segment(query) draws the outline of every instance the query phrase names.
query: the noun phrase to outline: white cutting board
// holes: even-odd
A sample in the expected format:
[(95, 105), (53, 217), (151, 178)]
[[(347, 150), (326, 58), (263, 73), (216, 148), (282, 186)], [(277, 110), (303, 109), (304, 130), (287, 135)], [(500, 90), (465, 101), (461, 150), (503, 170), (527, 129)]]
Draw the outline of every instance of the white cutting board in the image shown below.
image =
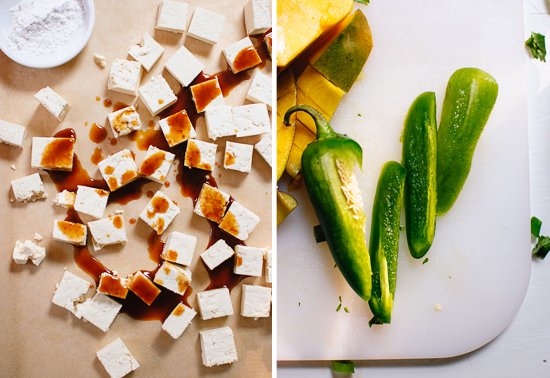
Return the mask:
[[(425, 264), (411, 258), (402, 232), (397, 285), (392, 324), (369, 329), (368, 322), (372, 315), (368, 307), (348, 286), (336, 268), (326, 244), (315, 244), (312, 229), (318, 223), (304, 189), (293, 192), (300, 205), (278, 229), (278, 360), (376, 359), (436, 358), (459, 355), (481, 347), (499, 335), (510, 323), (521, 304), (528, 285), (530, 271), (529, 198), (525, 60), (528, 56), (523, 46), (522, 1), (476, 0), (447, 1), (435, 0), (414, 1), (376, 0), (363, 8), (372, 27), (374, 47), (361, 79), (345, 97), (331, 123), (337, 130), (348, 134), (363, 146), (363, 172), (358, 174), (368, 218), (368, 233), (375, 189), (381, 167), (388, 160), (401, 160), (400, 134), (408, 108), (416, 96), (425, 91), (435, 91), (438, 103), (438, 120), (448, 78), (456, 68), (474, 66), (487, 70), (497, 79), (500, 87), (496, 105), (479, 142), (470, 174), (462, 193), (449, 213), (438, 220), (435, 241), (427, 256), (430, 260)], [(339, 296), (351, 312), (336, 311)], [(435, 311), (434, 306), (439, 304), (443, 310)]]

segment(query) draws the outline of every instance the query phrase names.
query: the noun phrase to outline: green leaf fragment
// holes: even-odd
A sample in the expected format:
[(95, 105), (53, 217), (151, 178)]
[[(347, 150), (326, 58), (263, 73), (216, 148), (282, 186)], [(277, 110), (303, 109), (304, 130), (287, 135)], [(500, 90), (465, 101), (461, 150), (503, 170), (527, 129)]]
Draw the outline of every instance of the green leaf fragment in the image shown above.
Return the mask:
[(533, 249), (532, 252), (534, 257), (536, 257), (543, 260), (550, 251), (550, 237), (544, 236), (540, 236), (537, 241), (537, 243)]
[(542, 224), (542, 221), (536, 217), (534, 215), (531, 219), (531, 234), (535, 237), (537, 238), (540, 237), (540, 232)]
[(429, 260), (430, 259), (426, 257), (423, 261), (422, 263), (423, 265), (427, 263)]
[(334, 373), (345, 374), (353, 374), (355, 371), (354, 366), (354, 362), (349, 360), (344, 360), (336, 361), (336, 360), (331, 362), (331, 368)]
[(344, 310), (347, 314), (348, 313), (350, 312), (348, 308), (346, 307), (348, 306), (344, 306)]
[(534, 58), (545, 62), (546, 52), (545, 40), (545, 36), (539, 33), (531, 32), (530, 38), (525, 41), (525, 45), (530, 49), (531, 54)]
[(336, 309), (336, 312), (339, 312), (341, 309), (342, 305), (343, 304), (339, 303)]

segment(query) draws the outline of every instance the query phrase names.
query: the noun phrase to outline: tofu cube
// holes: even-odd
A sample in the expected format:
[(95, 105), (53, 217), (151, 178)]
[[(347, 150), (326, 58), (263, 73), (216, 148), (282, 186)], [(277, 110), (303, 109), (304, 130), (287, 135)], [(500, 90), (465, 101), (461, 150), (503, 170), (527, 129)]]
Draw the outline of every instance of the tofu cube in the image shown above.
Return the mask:
[(273, 42), (272, 36), (272, 32), (269, 33), (264, 36), (264, 41), (268, 51), (268, 52), (271, 58), (272, 56), (272, 40)]
[(170, 58), (166, 63), (165, 67), (170, 73), (183, 87), (187, 87), (203, 70), (204, 66), (185, 46), (181, 46)]
[(25, 264), (30, 258), (34, 265), (39, 266), (41, 262), (42, 262), (46, 255), (46, 249), (43, 247), (37, 245), (33, 242), (29, 240), (25, 240), (23, 243), (17, 240), (12, 254), (13, 259), (16, 264)]
[(140, 98), (148, 109), (152, 116), (156, 116), (156, 115), (176, 102), (177, 98), (166, 80), (160, 75), (153, 76), (149, 82), (139, 88), (139, 94)]
[(191, 138), (196, 138), (197, 134), (186, 111), (183, 110), (160, 120), (159, 123), (161, 129), (169, 146), (173, 147), (182, 143)]
[(247, 4), (244, 7), (244, 11), (245, 23), (246, 31), (248, 35), (254, 35), (266, 33), (271, 27), (270, 0), (249, 0)]
[(234, 255), (234, 250), (222, 239), (220, 239), (201, 254), (201, 257), (206, 266), (212, 271), (214, 269)]
[(219, 223), (225, 214), (230, 199), (230, 195), (206, 183), (203, 185), (194, 209), (194, 212), (198, 215), (214, 222)]
[(49, 113), (60, 121), (63, 121), (70, 108), (70, 104), (62, 97), (52, 89), (49, 87), (45, 87), (38, 92), (34, 95), (35, 99), (39, 101), (39, 102)]
[(14, 196), (17, 202), (32, 202), (43, 199), (47, 198), (42, 180), (38, 172), (30, 175), (17, 179), (11, 181), (11, 185)]
[(272, 166), (272, 135), (271, 133), (267, 133), (254, 147), (254, 148), (259, 155), (267, 162), (270, 167)]
[(115, 138), (119, 138), (121, 136), (127, 135), (133, 132), (133, 131), (140, 130), (142, 125), (140, 117), (134, 106), (133, 105), (108, 114), (108, 118), (111, 129)]
[(237, 274), (250, 276), (261, 277), (263, 272), (264, 249), (255, 247), (251, 247), (242, 245), (237, 245), (235, 251), (236, 252), (235, 257), (234, 273)]
[(193, 139), (189, 139), (186, 150), (185, 155), (184, 165), (191, 168), (196, 168), (209, 171), (212, 171), (215, 164), (216, 156), (217, 145), (215, 144)]
[(246, 37), (226, 47), (223, 51), (225, 57), (232, 72), (235, 74), (254, 67), (262, 62), (261, 58), (249, 37)]
[(122, 307), (122, 304), (101, 293), (96, 293), (92, 299), (88, 299), (84, 302), (76, 306), (78, 313), (86, 320), (104, 332), (108, 331), (110, 326)]
[(128, 289), (132, 292), (148, 305), (151, 305), (161, 292), (161, 290), (144, 274), (140, 270), (131, 277), (128, 285)]
[(271, 123), (266, 104), (248, 104), (250, 105), (245, 105), (233, 107), (233, 115), (235, 122), (238, 126), (238, 130), (236, 136), (239, 137), (258, 135), (269, 132)]
[(207, 129), (209, 139), (215, 140), (220, 137), (231, 136), (235, 135), (238, 129), (238, 127), (234, 121), (233, 116), (232, 107), (228, 105), (221, 105), (205, 110), (205, 118)]
[(162, 324), (162, 329), (168, 333), (172, 338), (176, 339), (180, 337), (196, 315), (198, 313), (193, 309), (183, 304), (184, 303), (179, 303), (174, 309), (171, 313)]
[(5, 144), (21, 148), (23, 147), (24, 142), (26, 135), (26, 127), (0, 120), (0, 142)]
[(193, 99), (197, 112), (201, 113), (207, 110), (212, 109), (216, 107), (225, 105), (224, 97), (217, 76), (215, 78), (208, 80), (190, 87)]
[(114, 191), (125, 185), (126, 185), (138, 178), (137, 166), (132, 153), (128, 148), (109, 156), (97, 164), (102, 176), (107, 183), (110, 190)]
[(123, 299), (127, 297), (128, 289), (128, 281), (126, 278), (120, 277), (116, 275), (104, 272), (100, 275), (100, 279), (97, 291), (106, 295), (121, 298)]
[(53, 233), (53, 238), (54, 240), (71, 244), (81, 246), (85, 246), (87, 238), (87, 229), (85, 225), (78, 223), (71, 222), (62, 220), (54, 220)]
[(219, 42), (220, 37), (224, 27), (225, 17), (206, 9), (197, 7), (194, 12), (187, 35), (204, 42), (213, 45)]
[(129, 49), (128, 54), (143, 66), (146, 71), (150, 71), (153, 66), (160, 58), (164, 52), (164, 48), (158, 43), (149, 35), (145, 34), (140, 43), (133, 46)]
[(219, 226), (223, 230), (241, 240), (246, 240), (259, 222), (260, 221), (259, 217), (236, 201), (233, 201)]
[(74, 205), (74, 209), (84, 218), (91, 219), (89, 218), (98, 219), (103, 217), (107, 204), (109, 196), (109, 192), (108, 191), (91, 187), (78, 185)]
[(253, 147), (252, 145), (233, 142), (226, 141), (226, 146), (224, 158), (224, 168), (248, 173), (251, 171), (252, 163)]
[(257, 71), (249, 88), (246, 97), (246, 99), (254, 103), (265, 103), (270, 111), (272, 108), (272, 80), (270, 75), (265, 74), (260, 71)]
[(54, 170), (71, 171), (73, 167), (73, 161), (75, 138), (36, 137), (32, 137), (32, 146), (31, 167), (34, 168), (48, 170)]
[(159, 285), (164, 287), (169, 290), (178, 294), (183, 295), (189, 286), (192, 278), (191, 271), (187, 269), (165, 261), (156, 273), (154, 278), (154, 282)]
[(270, 316), (271, 294), (271, 288), (257, 285), (246, 285), (245, 283), (242, 287), (241, 316), (246, 317), (258, 318)]
[(232, 363), (238, 361), (237, 353), (232, 329), (228, 327), (219, 328), (202, 331), (200, 333), (203, 366), (210, 367), (219, 365)]
[(115, 59), (112, 64), (108, 80), (107, 88), (113, 91), (130, 95), (135, 96), (138, 94), (138, 90), (141, 79), (142, 69), (141, 65), (139, 62), (120, 59)]
[(90, 222), (88, 224), (92, 238), (92, 240), (94, 251), (98, 251), (106, 246), (118, 244), (126, 244), (127, 240), (127, 237), (124, 219), (122, 215), (117, 214), (103, 219)]
[(174, 219), (180, 212), (179, 207), (162, 192), (159, 190), (153, 196), (146, 207), (141, 213), (139, 217), (160, 235), (165, 231)]
[(63, 274), (61, 281), (57, 285), (52, 301), (56, 305), (67, 309), (80, 319), (80, 315), (77, 313), (76, 304), (77, 304), (82, 302), (84, 297), (93, 285), (85, 279), (83, 279), (67, 270)]
[(140, 367), (139, 364), (124, 344), (120, 338), (118, 338), (97, 352), (97, 356), (103, 366), (111, 378), (120, 378), (125, 376)]
[(272, 276), (273, 272), (272, 263), (272, 250), (270, 249), (266, 249), (265, 252), (264, 256), (265, 260), (265, 279), (266, 283), (272, 283)]
[(200, 313), (203, 320), (218, 318), (226, 316), (233, 315), (233, 311), (230, 294), (228, 288), (224, 287), (223, 288), (215, 289), (197, 293), (197, 300)]
[(176, 33), (182, 33), (185, 31), (187, 24), (188, 4), (178, 1), (164, 0), (159, 4), (157, 21), (156, 24), (156, 29), (168, 31)]
[(174, 230), (169, 236), (163, 248), (161, 255), (162, 259), (182, 265), (189, 266), (191, 265), (195, 249), (197, 242), (197, 238), (194, 236), (182, 233)]
[(77, 193), (66, 190), (62, 190), (64, 191), (57, 193), (53, 203), (57, 206), (58, 206), (69, 209), (73, 208), (76, 198), (76, 194)]
[(145, 157), (140, 166), (138, 171), (140, 175), (159, 183), (163, 183), (167, 178), (167, 177), (175, 158), (174, 154), (160, 149), (151, 145), (148, 149)]

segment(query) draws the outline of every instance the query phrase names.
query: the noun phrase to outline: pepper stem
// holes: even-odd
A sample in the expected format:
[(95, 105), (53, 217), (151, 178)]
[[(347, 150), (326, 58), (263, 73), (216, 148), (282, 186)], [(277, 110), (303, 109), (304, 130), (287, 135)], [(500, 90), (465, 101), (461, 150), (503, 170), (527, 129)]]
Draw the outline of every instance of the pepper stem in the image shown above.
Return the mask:
[(290, 126), (290, 116), (297, 111), (301, 111), (305, 112), (311, 116), (315, 123), (317, 132), (316, 138), (317, 140), (335, 136), (337, 135), (328, 122), (324, 116), (317, 110), (307, 105), (297, 105), (288, 109), (284, 117), (284, 121), (285, 125)]

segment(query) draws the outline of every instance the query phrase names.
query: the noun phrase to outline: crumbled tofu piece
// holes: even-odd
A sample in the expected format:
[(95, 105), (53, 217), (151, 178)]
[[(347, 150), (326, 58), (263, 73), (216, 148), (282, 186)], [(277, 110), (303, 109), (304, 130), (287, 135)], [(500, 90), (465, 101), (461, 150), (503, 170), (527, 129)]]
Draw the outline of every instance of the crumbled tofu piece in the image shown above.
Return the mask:
[(139, 43), (129, 48), (128, 54), (141, 64), (146, 71), (150, 71), (153, 66), (160, 58), (164, 52), (164, 48), (158, 43), (149, 35), (145, 34), (140, 43)]
[(134, 96), (138, 95), (138, 88), (141, 80), (142, 68), (139, 62), (120, 59), (115, 59), (112, 64), (107, 86), (109, 90)]
[(115, 297), (122, 298), (126, 298), (128, 291), (128, 279), (121, 277), (117, 275), (104, 272), (100, 276), (99, 287), (98, 285), (97, 291), (104, 294)]
[(30, 175), (17, 179), (11, 181), (12, 190), (16, 201), (21, 202), (31, 202), (47, 198), (42, 180), (38, 172)]
[(33, 168), (49, 170), (54, 170), (71, 171), (73, 167), (73, 161), (75, 138), (36, 137), (32, 137), (32, 146), (31, 167)]
[(42, 262), (46, 255), (46, 249), (37, 245), (29, 240), (25, 240), (23, 243), (18, 240), (15, 245), (12, 255), (13, 259), (16, 264), (25, 264), (30, 258), (34, 265), (38, 266)]
[(272, 166), (272, 135), (271, 133), (267, 133), (254, 147), (254, 148), (259, 155), (267, 162), (270, 167)]
[(264, 249), (255, 247), (251, 247), (242, 245), (237, 245), (235, 251), (235, 259), (234, 272), (235, 274), (251, 276), (261, 277), (263, 272)]
[(245, 23), (246, 31), (248, 35), (253, 35), (262, 34), (266, 32), (271, 28), (270, 0), (249, 0), (247, 4), (244, 7), (244, 11)]
[(93, 299), (88, 299), (84, 302), (76, 306), (78, 313), (86, 320), (104, 332), (108, 331), (110, 326), (122, 307), (122, 304), (101, 293), (96, 293)]
[(215, 144), (193, 139), (189, 139), (186, 150), (185, 155), (184, 165), (191, 168), (196, 168), (205, 170), (212, 171), (215, 164), (216, 156), (217, 145)]
[(169, 172), (175, 158), (174, 154), (160, 149), (151, 145), (148, 149), (144, 159), (141, 164), (138, 170), (139, 174), (152, 180), (159, 183), (163, 183), (167, 178)]
[(139, 368), (139, 364), (124, 344), (120, 338), (118, 338), (97, 352), (97, 356), (103, 366), (111, 378), (119, 378), (123, 377)]
[(38, 242), (42, 241), (45, 238), (40, 234), (35, 232), (34, 236), (34, 240)]
[(190, 266), (194, 255), (195, 248), (197, 243), (197, 239), (195, 236), (182, 233), (174, 230), (169, 236), (163, 248), (161, 256), (162, 259), (182, 265)]
[(183, 110), (158, 121), (167, 142), (170, 147), (173, 147), (182, 143), (191, 138), (196, 138), (197, 134), (186, 111)]
[(172, 338), (176, 339), (180, 337), (196, 315), (197, 314), (194, 309), (184, 305), (183, 303), (179, 303), (174, 309), (168, 317), (162, 324), (162, 329), (168, 333)]
[(229, 290), (225, 287), (201, 292), (197, 294), (197, 299), (199, 310), (201, 314), (201, 318), (205, 320), (233, 315), (233, 310)]
[(272, 276), (273, 272), (272, 261), (272, 251), (271, 249), (267, 249), (266, 248), (264, 258), (265, 256), (265, 282), (268, 283), (272, 283)]
[(124, 219), (122, 215), (116, 215), (87, 223), (91, 234), (94, 251), (97, 251), (108, 245), (122, 244), (126, 244), (127, 238)]
[(189, 286), (191, 282), (192, 278), (191, 271), (187, 269), (168, 262), (164, 262), (155, 275), (154, 282), (159, 285), (164, 287), (169, 290), (178, 294), (183, 295)]
[(194, 12), (187, 35), (212, 45), (216, 44), (219, 40), (224, 27), (225, 17), (203, 8), (197, 7)]
[(230, 199), (230, 195), (206, 183), (203, 185), (194, 209), (194, 212), (198, 215), (214, 222), (219, 223), (225, 214)]
[(261, 58), (259, 55), (250, 38), (248, 36), (230, 45), (223, 49), (223, 53), (232, 72), (236, 74), (247, 69), (253, 68), (262, 62)]
[(93, 56), (94, 61), (97, 66), (102, 69), (104, 69), (106, 66), (106, 57), (100, 54), (96, 53)]
[(233, 142), (227, 141), (226, 146), (224, 158), (224, 168), (248, 173), (251, 171), (252, 163), (253, 149), (252, 145)]
[(176, 33), (182, 33), (186, 30), (187, 22), (188, 4), (178, 1), (164, 0), (159, 4), (157, 21), (156, 24), (156, 29), (168, 31)]
[(268, 52), (271, 58), (272, 56), (272, 32), (269, 33), (264, 36), (264, 41), (268, 51)]
[(156, 115), (176, 102), (177, 98), (166, 80), (160, 75), (153, 76), (149, 82), (139, 88), (139, 94), (140, 98), (148, 109), (152, 116), (156, 116)]
[(255, 214), (237, 202), (233, 201), (219, 226), (223, 230), (241, 240), (246, 240), (259, 222), (260, 218)]
[(434, 307), (434, 311), (437, 312), (441, 312), (443, 310), (443, 306), (440, 304), (435, 304)]
[(84, 218), (88, 218), (99, 219), (103, 217), (107, 204), (109, 195), (109, 191), (86, 186), (78, 185), (73, 208)]
[(75, 245), (84, 246), (86, 245), (87, 235), (87, 229), (85, 225), (62, 220), (54, 220), (53, 233), (53, 239), (62, 242), (64, 242)]
[(231, 136), (236, 135), (238, 127), (234, 121), (233, 116), (232, 107), (228, 105), (215, 106), (217, 107), (210, 108), (205, 111), (205, 118), (207, 129), (209, 139), (215, 140), (220, 137)]
[(0, 142), (5, 144), (22, 148), (23, 146), (26, 135), (26, 128), (23, 126), (8, 122), (0, 120)]
[(232, 329), (228, 327), (219, 328), (202, 331), (200, 333), (203, 366), (210, 367), (219, 365), (232, 363), (238, 361), (237, 353)]
[(180, 212), (179, 207), (162, 192), (159, 189), (151, 199), (145, 208), (139, 216), (142, 220), (155, 230), (158, 235), (161, 235)]
[(67, 270), (65, 270), (61, 280), (57, 285), (52, 301), (56, 305), (67, 309), (80, 319), (80, 316), (76, 309), (76, 305), (84, 300), (84, 297), (93, 285), (86, 280), (81, 278)]
[(39, 101), (39, 102), (49, 113), (60, 121), (63, 121), (70, 108), (70, 104), (50, 87), (45, 87), (38, 92), (34, 95), (35, 99)]
[(144, 302), (148, 305), (151, 305), (158, 296), (161, 291), (146, 275), (139, 271), (132, 276), (128, 285), (128, 289), (136, 295)]
[(115, 138), (129, 134), (136, 130), (140, 130), (142, 125), (141, 120), (139, 114), (136, 109), (133, 105), (127, 107), (108, 114), (108, 118), (111, 129)]
[(260, 71), (257, 71), (251, 84), (246, 95), (246, 99), (254, 103), (265, 103), (270, 111), (272, 107), (272, 80), (270, 75), (265, 74)]
[(241, 316), (246, 317), (252, 317), (256, 319), (263, 317), (269, 317), (270, 313), (271, 297), (271, 288), (257, 285), (246, 285), (245, 283), (242, 287)]
[(234, 250), (222, 239), (221, 239), (204, 251), (201, 255), (201, 257), (206, 266), (211, 270), (214, 269), (234, 255)]
[(271, 124), (266, 104), (248, 104), (250, 105), (245, 105), (233, 107), (233, 115), (235, 123), (238, 125), (237, 137), (241, 137), (257, 135), (269, 132)]
[(57, 206), (59, 206), (65, 208), (73, 208), (75, 201), (76, 197), (76, 193), (67, 190), (63, 190), (62, 192), (57, 193), (53, 203)]
[(14, 172), (16, 169), (16, 168), (15, 164), (11, 164), (13, 165), (10, 165), (10, 170), (11, 168)]
[(138, 178), (137, 166), (132, 153), (128, 148), (109, 156), (97, 164), (102, 176), (107, 183), (111, 191), (115, 191), (121, 187), (128, 184)]
[(215, 78), (208, 80), (190, 87), (193, 99), (197, 112), (201, 113), (207, 110), (212, 109), (216, 107), (225, 105), (225, 102), (221, 88), (217, 76)]
[(165, 67), (183, 87), (187, 87), (203, 70), (204, 66), (185, 46), (181, 46), (170, 58), (166, 63)]

